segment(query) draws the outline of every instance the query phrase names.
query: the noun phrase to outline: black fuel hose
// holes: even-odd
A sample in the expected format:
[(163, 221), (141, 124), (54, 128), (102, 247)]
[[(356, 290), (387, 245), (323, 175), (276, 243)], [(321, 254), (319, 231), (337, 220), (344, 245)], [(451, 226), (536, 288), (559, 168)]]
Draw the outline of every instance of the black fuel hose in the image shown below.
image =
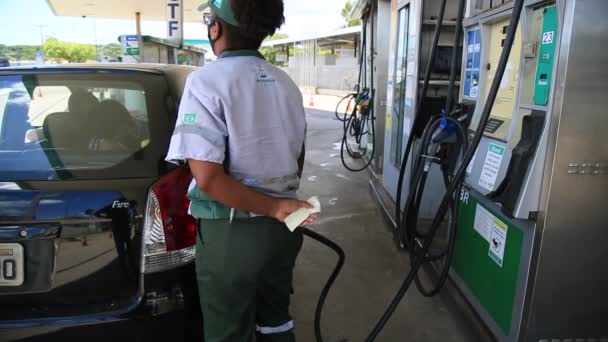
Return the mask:
[[(355, 140), (359, 145), (362, 140), (363, 135), (371, 131), (372, 143), (375, 144), (375, 130), (373, 127), (375, 121), (374, 116), (374, 109), (372, 105), (367, 108), (371, 112), (358, 118), (356, 111), (343, 123), (344, 127), (341, 143), (340, 156), (343, 166), (348, 170), (352, 172), (360, 172), (368, 168), (373, 161), (375, 154), (376, 147), (372, 145), (371, 155), (370, 156), (363, 166), (357, 168), (349, 165), (346, 161), (345, 150), (349, 157), (355, 160), (362, 159), (367, 152), (367, 147), (362, 151), (352, 151), (349, 146), (348, 140), (350, 135), (355, 137)], [(372, 94), (370, 98), (374, 98)], [(366, 131), (366, 125), (368, 129)]]
[[(417, 259), (422, 258), (426, 264), (443, 259), (443, 265), (440, 270), (438, 279), (430, 289), (425, 288), (417, 275), (415, 279), (416, 286), (423, 295), (428, 297), (436, 295), (445, 284), (453, 256), (456, 228), (457, 198), (453, 199), (449, 208), (450, 212), (447, 246), (437, 254), (433, 255), (420, 249), (421, 241), (431, 238), (426, 234), (418, 231), (418, 221), (420, 206), (427, 179), (433, 163), (439, 159), (444, 183), (447, 190), (452, 178), (453, 164), (460, 158), (464, 156), (467, 146), (466, 130), (458, 120), (451, 117), (439, 117), (429, 122), (424, 132), (420, 148), (414, 158), (414, 173), (412, 179), (412, 186), (407, 200), (401, 227), (400, 226), (401, 235), (410, 253), (410, 260), (412, 267)], [(451, 133), (441, 135), (445, 130), (439, 126), (443, 123), (449, 125), (456, 134), (457, 144), (452, 142), (446, 143), (438, 140), (452, 137)], [(444, 150), (437, 150), (435, 146), (444, 146)], [(437, 156), (436, 152), (440, 152), (443, 156)], [(436, 149), (435, 153), (428, 148)]]
[(328, 294), (343, 266), (345, 261), (345, 254), (339, 245), (325, 237), (305, 227), (298, 228), (303, 232), (304, 235), (317, 241), (333, 250), (338, 256), (338, 261), (324, 287), (319, 298), (315, 312), (314, 325), (314, 329), (315, 337), (317, 342), (323, 342), (321, 331), (321, 323), (323, 307)]
[[(374, 70), (374, 37), (373, 30), (374, 22), (373, 4), (367, 8), (363, 23), (359, 74), (358, 79), (357, 92), (348, 95), (342, 98), (336, 107), (335, 114), (336, 118), (343, 122), (343, 133), (341, 141), (340, 154), (340, 158), (343, 165), (348, 171), (355, 172), (360, 172), (367, 169), (372, 163), (374, 159), (376, 147), (375, 122), (375, 111), (374, 106), (375, 92), (373, 88)], [(349, 138), (352, 139), (360, 146), (364, 136), (371, 133), (372, 145), (371, 154), (363, 166), (357, 167), (351, 166), (347, 163), (346, 154), (353, 160), (357, 160), (362, 159), (367, 153), (368, 147), (359, 151), (353, 151), (349, 145)], [(367, 26), (369, 20), (371, 20), (372, 33), (371, 35), (371, 51), (370, 66), (371, 88), (367, 84), (367, 60), (365, 57), (367, 49)], [(345, 101), (347, 101), (347, 108), (341, 117), (339, 111), (339, 106)], [(351, 113), (348, 113), (348, 107), (354, 103)], [(362, 80), (365, 80), (362, 89), (361, 84)]]
[[(453, 256), (457, 226), (456, 217), (458, 202), (456, 197), (450, 206), (450, 216), (448, 228), (447, 246), (436, 254), (420, 255), (420, 241), (425, 238), (427, 234), (419, 232), (417, 227), (420, 207), (431, 164), (429, 160), (439, 160), (441, 166), (442, 176), (446, 189), (451, 181), (453, 169), (458, 157), (462, 157), (467, 148), (466, 129), (460, 121), (451, 117), (453, 105), (458, 54), (454, 52), (451, 59), (450, 72), (446, 102), (444, 110), (449, 116), (439, 116), (429, 121), (423, 132), (421, 140), (421, 146), (412, 160), (414, 164), (409, 195), (404, 210), (405, 219), (401, 221), (398, 227), (402, 245), (407, 247), (411, 254), (410, 262), (413, 264), (416, 258), (422, 257), (428, 263), (442, 260), (437, 280), (431, 289), (427, 289), (422, 283), (419, 277), (415, 278), (416, 285), (420, 293), (428, 297), (436, 295), (446, 283)], [(441, 156), (432, 156), (436, 153), (427, 150), (433, 141), (434, 147), (438, 143), (434, 137), (436, 131), (440, 134), (440, 138), (451, 138), (451, 131), (455, 132), (458, 144), (456, 145), (452, 142), (442, 144)], [(455, 52), (460, 45), (464, 7), (465, 2), (461, 0), (459, 3), (456, 24), (456, 30), (453, 43)], [(448, 129), (437, 130), (441, 123), (445, 124)]]
[[(422, 104), (423, 100), (426, 96), (434, 63), (437, 48), (439, 41), (440, 32), (444, 17), (446, 4), (446, 0), (442, 0), (440, 5), (433, 37), (433, 41), (422, 87), (420, 94), (416, 103), (416, 116), (412, 125), (412, 130), (417, 127), (420, 126), (420, 121), (424, 115), (420, 115), (422, 108)], [(395, 217), (398, 228), (400, 226), (401, 216), (401, 195), (403, 187), (404, 177), (414, 140), (414, 133), (411, 131), (408, 137), (400, 168), (397, 186), (396, 201), (396, 210)]]
[[(513, 10), (508, 29), (495, 76), (489, 90), (488, 96), (484, 105), (476, 132), (466, 152), (449, 185), (436, 213), (429, 230), (428, 236), (423, 242), (421, 249), (423, 255), (427, 253), (433, 240), (435, 234), (439, 228), (452, 202), (455, 191), (461, 187), (466, 168), (478, 147), (484, 132), (485, 127), (489, 119), (511, 51), (515, 37), (523, 6), (525, 0), (514, 0)], [(424, 258), (417, 258), (413, 264), (412, 267), (395, 296), (376, 325), (368, 336), (365, 341), (370, 342), (375, 340), (396, 309), (398, 305), (416, 277), (418, 271), (425, 261)]]
[[(349, 114), (348, 112), (348, 108), (351, 108), (353, 102), (356, 102), (356, 98), (358, 94), (359, 93), (350, 93), (342, 98), (337, 104), (334, 112), (336, 119), (343, 122), (346, 121)], [(346, 107), (347, 109), (342, 113), (339, 108), (345, 100), (349, 100), (346, 103)]]

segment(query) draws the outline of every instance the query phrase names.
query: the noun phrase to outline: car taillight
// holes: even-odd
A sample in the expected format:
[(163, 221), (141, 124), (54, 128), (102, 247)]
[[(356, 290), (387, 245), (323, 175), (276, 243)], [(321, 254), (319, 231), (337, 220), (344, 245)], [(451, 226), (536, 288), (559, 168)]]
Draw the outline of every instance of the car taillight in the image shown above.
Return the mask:
[(188, 214), (188, 207), (187, 190), (192, 177), (188, 167), (183, 166), (164, 176), (151, 187), (148, 196), (144, 221), (143, 252), (142, 268), (144, 273), (153, 273), (181, 266), (194, 260), (196, 237), (196, 220)]

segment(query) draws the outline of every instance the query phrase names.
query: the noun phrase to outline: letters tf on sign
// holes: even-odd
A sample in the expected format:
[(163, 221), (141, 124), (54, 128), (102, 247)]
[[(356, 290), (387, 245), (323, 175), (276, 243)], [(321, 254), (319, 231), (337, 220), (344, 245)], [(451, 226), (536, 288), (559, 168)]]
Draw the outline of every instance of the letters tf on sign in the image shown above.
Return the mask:
[(167, 25), (168, 25), (167, 29), (169, 38), (179, 38), (181, 35), (181, 26), (180, 24), (182, 20), (182, 16), (181, 1), (177, 0), (167, 0), (166, 7), (167, 5)]

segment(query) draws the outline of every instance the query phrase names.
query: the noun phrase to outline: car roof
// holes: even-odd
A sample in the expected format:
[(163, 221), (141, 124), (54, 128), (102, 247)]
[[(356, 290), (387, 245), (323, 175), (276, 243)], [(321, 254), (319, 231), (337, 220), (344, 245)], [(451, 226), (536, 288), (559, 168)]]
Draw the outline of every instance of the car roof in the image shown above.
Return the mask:
[(6, 74), (25, 73), (50, 73), (63, 72), (86, 71), (92, 72), (115, 71), (123, 71), (138, 72), (162, 75), (166, 77), (172, 94), (176, 99), (180, 99), (184, 88), (187, 76), (198, 68), (193, 66), (169, 64), (139, 63), (135, 64), (125, 63), (73, 63), (71, 64), (49, 64), (37, 65), (15, 66), (6, 67), (0, 69), (0, 75)]
[(68, 64), (44, 64), (34, 65), (12, 66), (13, 67), (3, 69), (4, 72), (15, 71), (56, 71), (64, 69), (69, 70), (87, 69), (88, 70), (127, 70), (147, 72), (158, 73), (164, 73), (169, 70), (182, 68), (185, 69), (196, 68), (191, 66), (166, 64), (144, 63), (72, 63)]

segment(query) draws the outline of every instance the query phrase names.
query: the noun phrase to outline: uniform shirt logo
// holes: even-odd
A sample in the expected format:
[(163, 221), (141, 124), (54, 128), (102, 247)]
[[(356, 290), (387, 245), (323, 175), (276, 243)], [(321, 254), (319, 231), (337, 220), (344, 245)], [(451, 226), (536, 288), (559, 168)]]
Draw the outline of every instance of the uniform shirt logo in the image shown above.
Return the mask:
[(275, 80), (268, 77), (268, 76), (265, 69), (261, 67), (257, 69), (257, 82), (275, 82)]
[(183, 123), (186, 124), (192, 124), (196, 123), (196, 119), (197, 115), (195, 114), (185, 114), (184, 116)]
[(265, 69), (261, 68), (259, 68), (258, 71), (258, 77), (261, 78), (267, 78), (267, 75)]

